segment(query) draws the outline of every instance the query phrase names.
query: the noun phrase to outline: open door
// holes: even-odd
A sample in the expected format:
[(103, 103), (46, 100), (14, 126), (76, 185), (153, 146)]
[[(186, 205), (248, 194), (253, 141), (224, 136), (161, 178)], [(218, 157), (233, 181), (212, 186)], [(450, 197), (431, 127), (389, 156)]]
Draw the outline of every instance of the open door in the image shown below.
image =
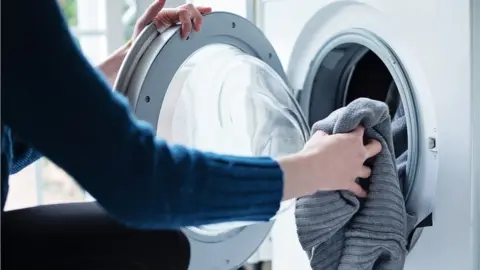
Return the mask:
[[(202, 150), (226, 154), (248, 156), (278, 156), (297, 152), (302, 148), (309, 135), (309, 128), (298, 104), (285, 82), (286, 77), (279, 60), (272, 46), (259, 29), (244, 18), (226, 12), (217, 12), (204, 16), (203, 30), (198, 33), (192, 33), (187, 40), (182, 40), (177, 26), (160, 33), (153, 25), (146, 28), (133, 46), (122, 67), (114, 88), (126, 95), (137, 118), (146, 121), (156, 129), (158, 137), (173, 143), (189, 146)], [(190, 270), (218, 269), (237, 269), (258, 248), (271, 229), (273, 222), (255, 224), (235, 223), (219, 224), (183, 229), (190, 242), (191, 249)], [(293, 202), (286, 203), (281, 208), (291, 206)]]

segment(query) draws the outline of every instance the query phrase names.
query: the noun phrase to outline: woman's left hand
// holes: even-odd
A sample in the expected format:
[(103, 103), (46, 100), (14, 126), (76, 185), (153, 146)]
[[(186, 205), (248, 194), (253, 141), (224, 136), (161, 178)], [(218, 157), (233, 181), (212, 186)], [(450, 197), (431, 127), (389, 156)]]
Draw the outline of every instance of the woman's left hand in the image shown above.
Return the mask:
[(213, 10), (209, 7), (205, 7), (195, 6), (191, 4), (187, 4), (174, 8), (163, 9), (166, 0), (154, 0), (154, 1), (137, 21), (135, 25), (134, 32), (131, 40), (126, 44), (113, 53), (97, 67), (104, 75), (111, 86), (113, 86), (122, 63), (131, 47), (132, 43), (136, 40), (143, 29), (148, 25), (153, 22), (160, 31), (167, 29), (167, 28), (180, 22), (181, 24), (181, 34), (184, 39), (188, 37), (192, 30), (200, 31), (202, 25), (203, 19), (202, 15), (209, 13)]
[(196, 6), (189, 4), (182, 5), (176, 8), (169, 8), (163, 9), (166, 0), (155, 0), (137, 21), (135, 25), (132, 41), (134, 41), (145, 27), (152, 22), (155, 23), (156, 27), (161, 31), (167, 29), (167, 28), (180, 22), (181, 24), (181, 34), (183, 38), (187, 38), (192, 30), (199, 32), (201, 28), (203, 20), (202, 15), (212, 12), (212, 8), (208, 7)]

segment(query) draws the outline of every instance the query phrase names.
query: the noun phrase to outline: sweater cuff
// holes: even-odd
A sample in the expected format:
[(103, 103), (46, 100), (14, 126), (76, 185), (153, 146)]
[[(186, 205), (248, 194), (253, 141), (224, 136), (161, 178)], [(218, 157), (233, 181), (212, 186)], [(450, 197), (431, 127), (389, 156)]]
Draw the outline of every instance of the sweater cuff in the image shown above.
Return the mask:
[(206, 165), (206, 187), (201, 189), (205, 197), (203, 201), (207, 202), (203, 207), (202, 212), (211, 215), (212, 220), (225, 221), (233, 220), (238, 221), (267, 221), (275, 215), (280, 207), (281, 200), (283, 196), (283, 173), (278, 163), (271, 158), (265, 157), (243, 157), (219, 155), (211, 153), (204, 153)]

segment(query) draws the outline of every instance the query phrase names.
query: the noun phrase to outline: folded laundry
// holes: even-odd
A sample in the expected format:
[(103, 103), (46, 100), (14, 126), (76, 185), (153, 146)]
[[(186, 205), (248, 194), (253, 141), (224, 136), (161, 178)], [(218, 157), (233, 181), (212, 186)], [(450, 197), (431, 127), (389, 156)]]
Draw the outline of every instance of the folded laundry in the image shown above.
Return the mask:
[(311, 267), (315, 270), (346, 269), (403, 269), (407, 252), (407, 237), (414, 227), (414, 217), (406, 212), (404, 193), (405, 169), (407, 158), (406, 150), (408, 146), (405, 120), (401, 104), (392, 124), (388, 106), (382, 102), (364, 98), (355, 100), (345, 107), (337, 110), (325, 119), (313, 124), (312, 132), (321, 130), (329, 134), (342, 133), (351, 131), (360, 124), (365, 127), (365, 136), (379, 141), (382, 145), (382, 152), (373, 159), (368, 198), (361, 200), (348, 191), (324, 192), (318, 192), (313, 195), (299, 198), (296, 203), (295, 215), (298, 235), (302, 247), (309, 257)]

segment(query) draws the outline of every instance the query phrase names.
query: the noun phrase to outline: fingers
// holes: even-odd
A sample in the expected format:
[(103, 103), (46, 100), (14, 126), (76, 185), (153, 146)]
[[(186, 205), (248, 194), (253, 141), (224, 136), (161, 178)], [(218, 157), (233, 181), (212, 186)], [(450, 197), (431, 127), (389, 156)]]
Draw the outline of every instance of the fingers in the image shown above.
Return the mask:
[(363, 138), (365, 129), (364, 127), (359, 125), (353, 132), (353, 134), (356, 134), (354, 135), (361, 137), (359, 138)]
[(371, 173), (371, 169), (370, 168), (366, 166), (362, 166), (358, 174), (358, 177), (366, 179), (370, 177)]
[(348, 191), (352, 192), (354, 194), (358, 197), (364, 198), (367, 197), (367, 193), (360, 185), (355, 182), (352, 182), (348, 189)]
[(192, 30), (192, 23), (189, 11), (188, 10), (183, 8), (179, 8), (177, 11), (178, 17), (181, 24), (181, 35), (184, 39), (188, 37)]
[(184, 7), (189, 13), (193, 21), (193, 29), (198, 32), (199, 30), (200, 32), (201, 25), (203, 21), (203, 18), (201, 12), (192, 4), (188, 4), (184, 5)]
[(200, 31), (202, 26), (203, 20), (202, 14), (206, 14), (211, 12), (213, 8), (200, 6), (196, 7), (191, 4), (187, 4), (179, 7), (175, 9), (166, 9), (159, 13), (155, 19), (157, 26), (157, 28), (162, 27), (167, 28), (179, 22), (181, 23), (181, 34), (182, 38), (186, 39), (189, 35), (191, 33), (192, 29), (196, 31)]
[(207, 14), (212, 12), (212, 9), (213, 8), (209, 7), (198, 6), (196, 7), (198, 11), (202, 14)]
[[(364, 146), (366, 151), (366, 155), (365, 159), (371, 158), (381, 152), (382, 148), (381, 143), (376, 140), (371, 140)], [(363, 143), (363, 139), (365, 131), (365, 128), (362, 126), (358, 126), (353, 132), (354, 135), (357, 136), (362, 139), (362, 145)]]
[(153, 21), (157, 15), (163, 8), (165, 4), (166, 0), (155, 0), (147, 9), (137, 22), (137, 25), (140, 25), (145, 26)]
[(378, 154), (382, 149), (381, 143), (375, 140), (371, 140), (366, 146), (365, 144), (366, 154), (366, 159), (370, 158)]
[(313, 136), (327, 136), (329, 135), (325, 132), (321, 130), (317, 130), (317, 132), (316, 130)]

